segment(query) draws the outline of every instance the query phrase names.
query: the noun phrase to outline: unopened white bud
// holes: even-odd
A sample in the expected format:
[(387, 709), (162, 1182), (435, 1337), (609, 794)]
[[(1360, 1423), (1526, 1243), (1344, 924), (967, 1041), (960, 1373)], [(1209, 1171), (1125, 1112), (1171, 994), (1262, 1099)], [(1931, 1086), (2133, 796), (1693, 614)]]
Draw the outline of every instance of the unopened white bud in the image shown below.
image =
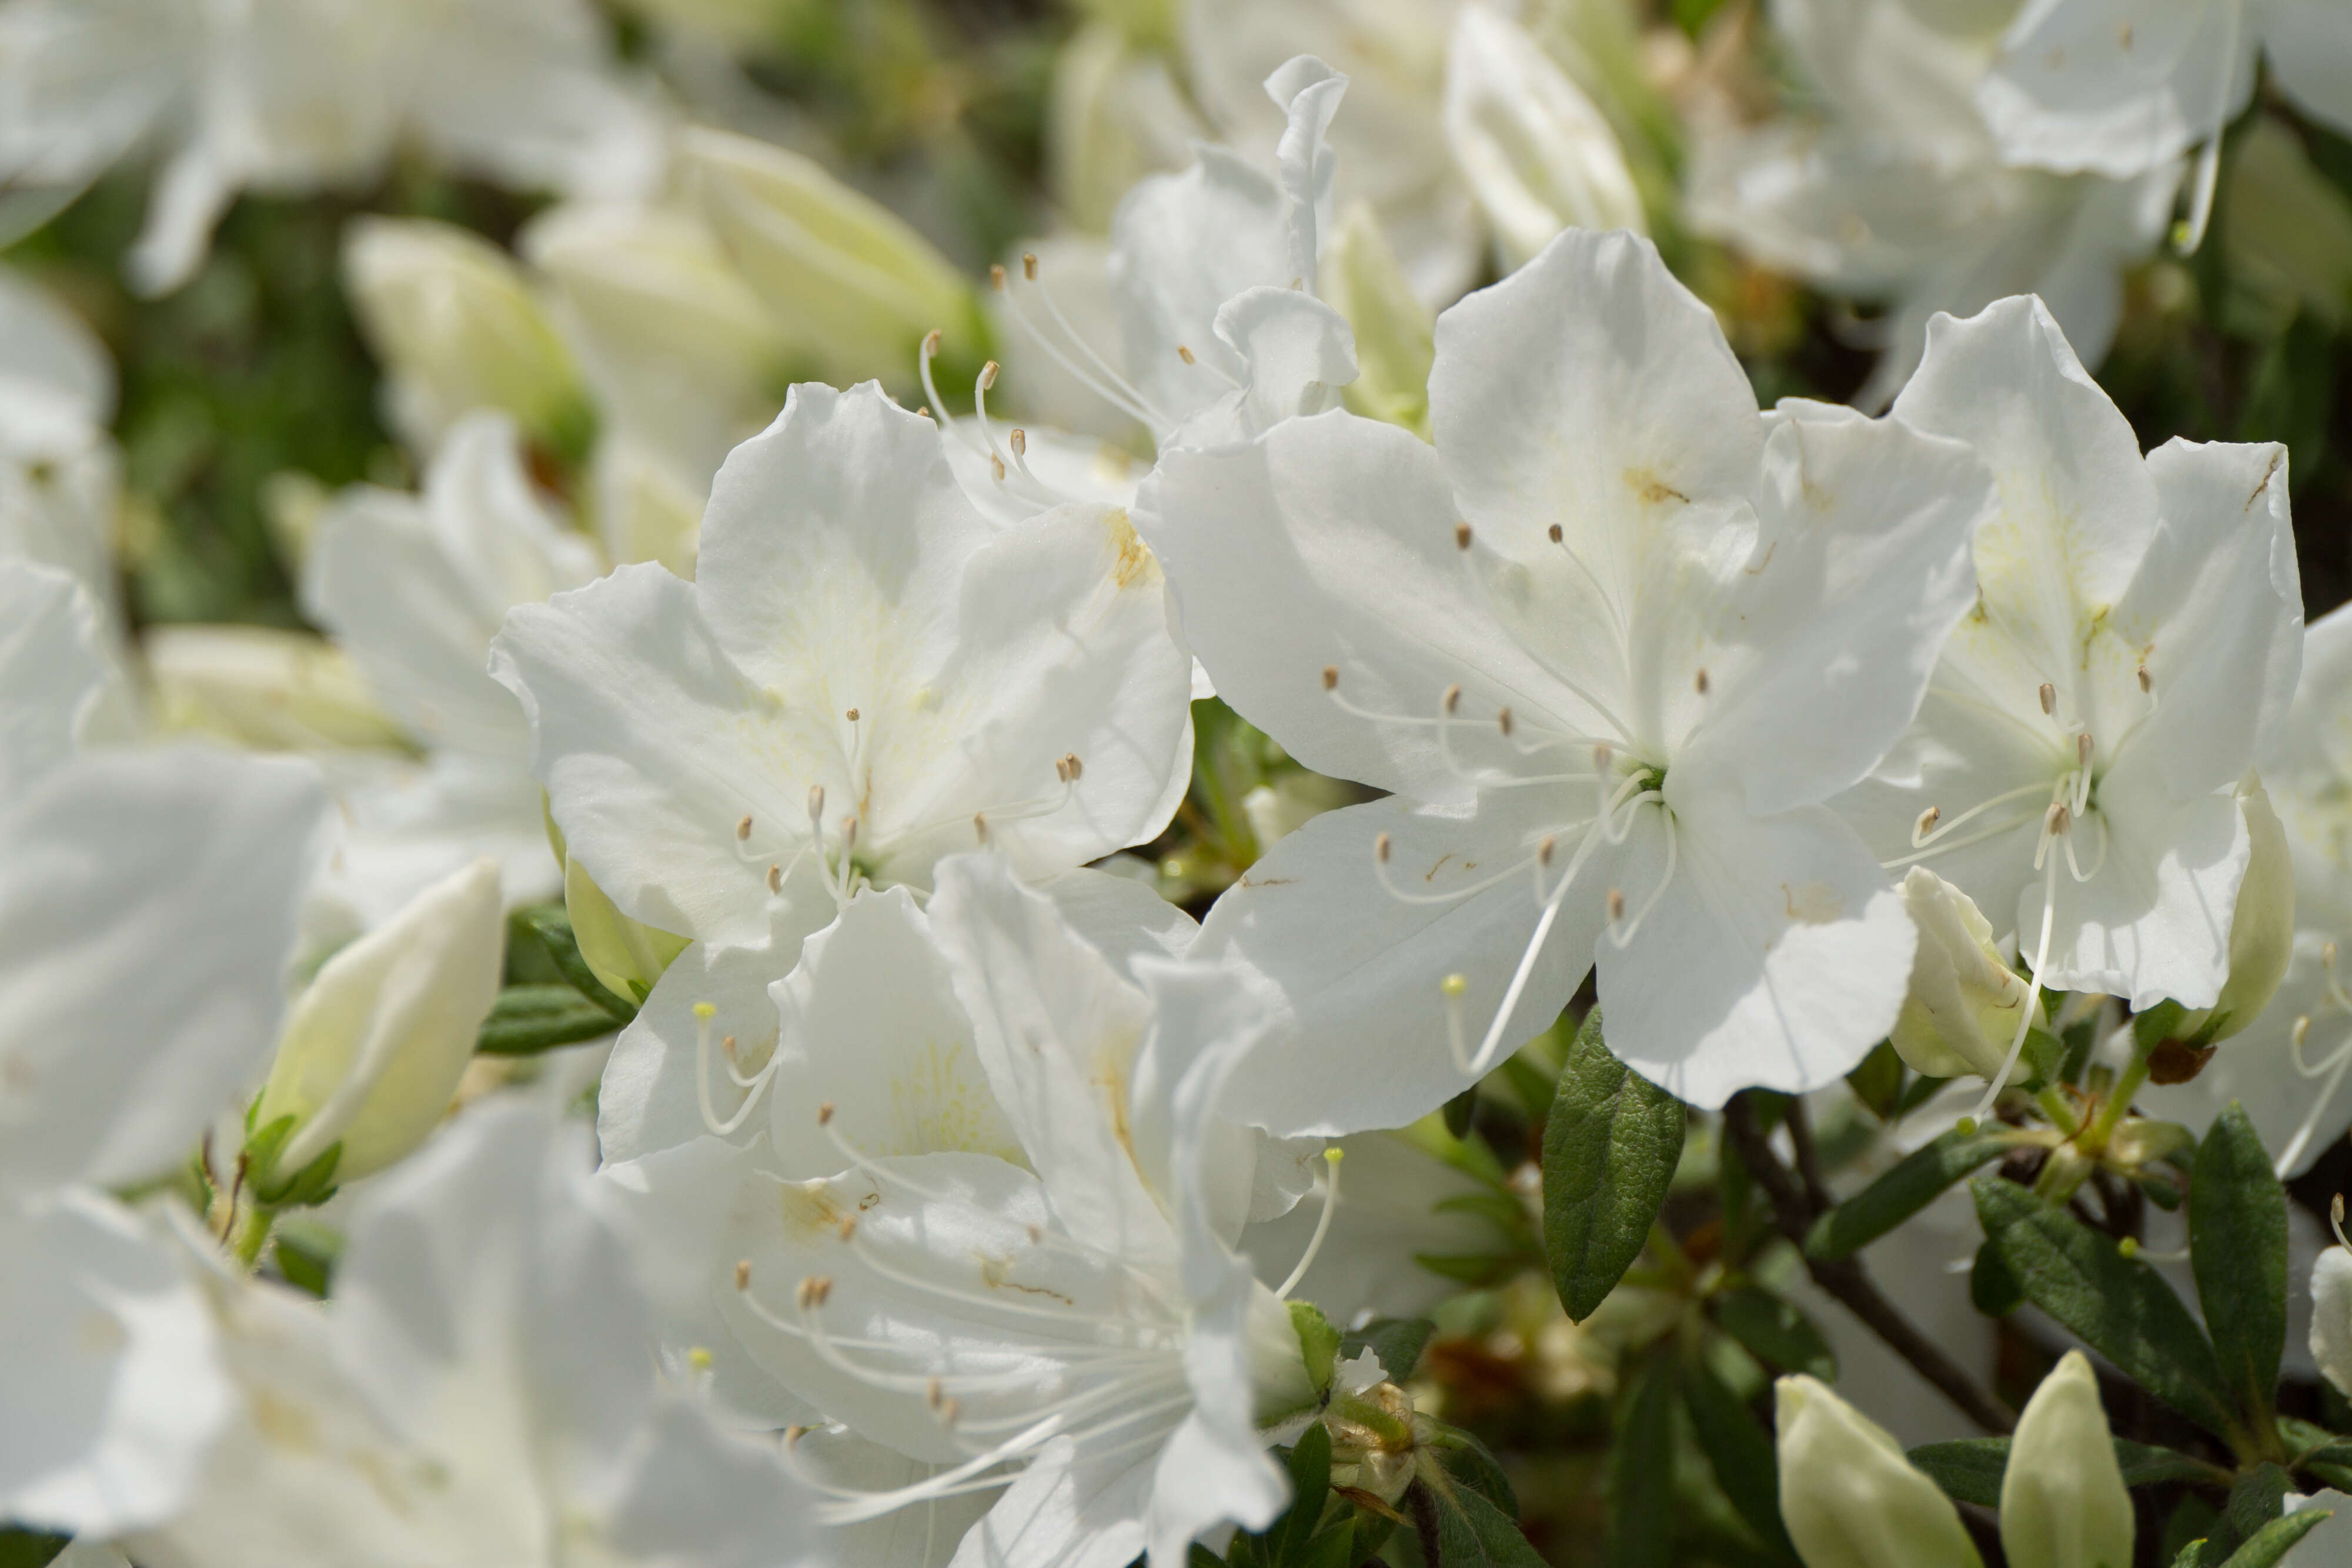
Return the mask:
[(1897, 1052), (1915, 1071), (1937, 1078), (1970, 1073), (1990, 1077), (2000, 1071), (2023, 1008), (2031, 1006), (2041, 1019), (2039, 1001), (2031, 984), (2010, 968), (1993, 945), (1991, 925), (1969, 896), (1923, 866), (1912, 867), (1899, 891), (1918, 934), (1908, 992), (1889, 1039)]
[(2000, 1535), (2011, 1568), (2123, 1568), (2134, 1561), (2135, 1520), (2091, 1364), (2080, 1350), (2070, 1351), (2042, 1382), (2020, 1417), (2003, 1480), (1999, 1512)]
[(261, 1180), (292, 1176), (340, 1142), (334, 1179), (348, 1180), (386, 1167), (417, 1146), (446, 1113), (500, 987), (504, 960), (504, 913), (497, 862), (486, 857), (425, 890), (388, 922), (334, 954), (296, 1002), (252, 1120), (257, 1133), (290, 1116), (294, 1123)]
[(1805, 1568), (1981, 1568), (1981, 1562), (1952, 1502), (1930, 1479), (1912, 1466), (1892, 1437), (1811, 1376), (1790, 1376), (1775, 1384), (1780, 1495), (1783, 1521)]

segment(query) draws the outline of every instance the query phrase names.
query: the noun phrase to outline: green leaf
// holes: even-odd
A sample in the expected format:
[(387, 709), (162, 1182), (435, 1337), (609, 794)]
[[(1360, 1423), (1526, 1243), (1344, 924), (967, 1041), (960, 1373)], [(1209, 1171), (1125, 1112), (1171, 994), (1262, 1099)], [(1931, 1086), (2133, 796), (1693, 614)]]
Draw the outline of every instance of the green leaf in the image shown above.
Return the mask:
[(1640, 1254), (1664, 1200), (1683, 1147), (1686, 1116), (1680, 1103), (1618, 1062), (1604, 1044), (1601, 1011), (1592, 1010), (1571, 1044), (1544, 1132), (1542, 1171), (1545, 1248), (1558, 1292), (1571, 1320), (1580, 1322), (1591, 1314)]
[(2283, 1517), (2285, 1498), (2295, 1490), (2284, 1470), (2278, 1465), (2265, 1462), (2241, 1475), (2231, 1488), (2220, 1527), (2214, 1533), (2214, 1542), (2234, 1547), (2256, 1538), (2263, 1528)]
[(63, 1535), (53, 1535), (29, 1530), (0, 1526), (0, 1568), (45, 1568), (70, 1544), (70, 1538)]
[(1507, 1514), (1516, 1518), (1519, 1511), (1516, 1493), (1498, 1460), (1481, 1440), (1465, 1429), (1433, 1422), (1421, 1438), (1426, 1445), (1440, 1451), (1441, 1461), (1452, 1478), (1480, 1493)]
[(2333, 1515), (2329, 1510), (2309, 1509), (2276, 1520), (2264, 1526), (2223, 1562), (2221, 1568), (2276, 1568), (2293, 1547)]
[(1342, 1337), (1318, 1309), (1309, 1302), (1295, 1301), (1287, 1303), (1292, 1324), (1300, 1344), (1305, 1367), (1318, 1396), (1329, 1389)]
[(1391, 1382), (1402, 1384), (1412, 1376), (1435, 1328), (1430, 1319), (1379, 1319), (1356, 1332), (1342, 1336), (1340, 1350), (1341, 1359), (1351, 1359), (1368, 1349), (1375, 1354)]
[(1835, 1355), (1818, 1329), (1792, 1304), (1756, 1286), (1743, 1285), (1723, 1292), (1715, 1301), (1715, 1315), (1719, 1325), (1759, 1360), (1777, 1372), (1807, 1374), (1830, 1383), (1837, 1376)]
[(568, 910), (561, 903), (536, 906), (519, 913), (520, 917), (530, 927), (560, 972), (583, 998), (605, 1010), (621, 1024), (633, 1020), (638, 1009), (637, 1004), (614, 994), (600, 981), (580, 952)]
[(1996, 1318), (2006, 1317), (2024, 1302), (2023, 1286), (2001, 1258), (1998, 1249), (1989, 1241), (1979, 1245), (1970, 1272), (1969, 1293), (1972, 1305), (1982, 1315)]
[(1529, 1544), (1515, 1521), (1477, 1492), (1466, 1488), (1454, 1488), (1450, 1496), (1433, 1494), (1437, 1511), (1437, 1533), (1443, 1568), (1549, 1568), (1541, 1556)]
[(1822, 1261), (1833, 1261), (1847, 1258), (1918, 1213), (1955, 1183), (2013, 1146), (2013, 1134), (1994, 1128), (1966, 1134), (1956, 1129), (1945, 1133), (1898, 1163), (1858, 1194), (1819, 1217), (1806, 1240), (1806, 1253)]
[(1611, 1521), (1605, 1561), (1609, 1568), (1672, 1568), (1674, 1523), (1677, 1514), (1674, 1493), (1674, 1416), (1675, 1376), (1672, 1364), (1661, 1358), (1643, 1367), (1623, 1406), (1612, 1458), (1610, 1481)]
[(2031, 1301), (2099, 1352), (2134, 1381), (2183, 1416), (2239, 1445), (2243, 1434), (2211, 1346), (2181, 1301), (2146, 1261), (2121, 1256), (2114, 1240), (2085, 1227), (2068, 1213), (2049, 1207), (2015, 1184), (1980, 1176), (1970, 1185), (1986, 1237)]
[(1681, 1371), (1683, 1395), (1699, 1446), (1706, 1455), (1721, 1490), (1755, 1533), (1770, 1546), (1793, 1556), (1778, 1503), (1777, 1458), (1772, 1437), (1748, 1406), (1700, 1357), (1692, 1357), (1684, 1362)]
[(614, 1031), (623, 1023), (611, 1011), (566, 984), (509, 986), (501, 991), (480, 1031), (476, 1050), (482, 1054), (516, 1056), (531, 1054), (602, 1037)]
[(1281, 1565), (1304, 1561), (1328, 1494), (1331, 1450), (1328, 1430), (1318, 1421), (1302, 1432), (1292, 1451), (1289, 1466), (1294, 1495), (1288, 1510), (1267, 1533), (1266, 1545), (1271, 1561)]
[(1443, 1121), (1448, 1134), (1458, 1140), (1466, 1137), (1475, 1121), (1478, 1099), (1478, 1085), (1474, 1085), (1450, 1099), (1443, 1106)]
[(2270, 1419), (2286, 1330), (2288, 1247), (2285, 1196), (2258, 1134), (2242, 1106), (2233, 1100), (2215, 1120), (2196, 1153), (2188, 1204), (2192, 1265), (2206, 1324), (2226, 1380), (2251, 1425), (2258, 1430)]
[(1882, 1041), (1845, 1078), (1856, 1099), (1882, 1123), (1892, 1121), (1900, 1100), (1906, 1075), (1905, 1064), (1889, 1042)]
[[(1930, 1477), (1955, 1500), (1997, 1509), (2011, 1439), (2002, 1437), (1943, 1441), (1911, 1449), (1907, 1456), (1914, 1466)], [(2116, 1439), (2113, 1441), (2126, 1488), (2147, 1487), (2179, 1482), (2227, 1484), (2231, 1474), (2218, 1466), (2159, 1447)]]

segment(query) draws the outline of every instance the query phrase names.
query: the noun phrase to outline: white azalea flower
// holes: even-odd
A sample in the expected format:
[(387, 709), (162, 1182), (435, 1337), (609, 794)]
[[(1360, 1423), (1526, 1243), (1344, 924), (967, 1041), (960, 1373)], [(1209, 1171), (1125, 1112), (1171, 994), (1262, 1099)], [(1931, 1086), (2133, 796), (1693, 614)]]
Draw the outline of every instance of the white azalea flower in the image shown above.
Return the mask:
[(2270, 1003), (2242, 1032), (2222, 1043), (2197, 1077), (2184, 1084), (2149, 1087), (2142, 1092), (2156, 1113), (2201, 1127), (2234, 1099), (2243, 1105), (2285, 1177), (2299, 1175), (2352, 1124), (2352, 1109), (2340, 1092), (2352, 1065), (2352, 1005), (2344, 955), (2352, 948), (2352, 612), (2341, 607), (2305, 629), (2302, 677), (2284, 721), (2273, 729), (2259, 759), (2264, 785), (2284, 834), (2294, 878), (2294, 949), (2284, 978)]
[(13, 0), (0, 11), (0, 162), (15, 183), (58, 192), (61, 204), (127, 153), (151, 148), (163, 161), (145, 230), (129, 259), (134, 283), (156, 293), (182, 285), (202, 262), (214, 225), (240, 190), (298, 194), (364, 182), (389, 160), (396, 140), (410, 135), (455, 167), (526, 188), (624, 193), (644, 188), (660, 172), (661, 121), (608, 59), (604, 22), (582, 0), (436, 0), (377, 7), (337, 0), (247, 0), (236, 5), (185, 5), (174, 0)]
[[(2143, 459), (2129, 424), (2083, 370), (2040, 302), (2016, 298), (1967, 320), (1932, 323), (1925, 362), (1895, 405), (1895, 417), (1926, 432), (1969, 441), (1993, 468), (2000, 505), (1975, 535), (1977, 601), (1947, 643), (1916, 725), (1874, 775), (1839, 804), (1890, 866), (1926, 863), (1974, 901), (1999, 936), (2009, 934), (2042, 986), (2115, 994), (2142, 1010), (2168, 998), (2192, 1009), (2212, 1005), (2228, 976), (2231, 917), (2252, 844), (2236, 790), (2284, 715), (2302, 660), (2301, 604), (2281, 446), (2170, 444)], [(2021, 1020), (2008, 1047), (2011, 1064), (2026, 1033)]]
[(25, 558), (70, 571), (100, 607), (112, 615), (118, 608), (112, 546), (120, 499), (121, 457), (106, 430), (115, 402), (115, 376), (106, 351), (89, 329), (37, 285), (11, 272), (0, 271), (0, 559)]
[(2063, 171), (2089, 170), (2128, 178), (2202, 145), (2208, 149), (2208, 179), (2222, 127), (2242, 112), (2252, 95), (2258, 53), (2279, 88), (2297, 108), (2340, 131), (2352, 132), (2352, 15), (2334, 0), (2189, 0), (2153, 8), (2121, 0), (2028, 0), (2006, 31), (1999, 61), (1980, 89), (1981, 102), (2010, 161)]
[(9, 1263), (0, 1305), (0, 1516), (56, 1529), (103, 1532), (154, 1521), (180, 1505), (227, 1406), (200, 1304), (148, 1228), (104, 1192), (163, 1178), (193, 1155), (206, 1127), (259, 1072), (276, 1033), (299, 898), (317, 864), (327, 801), (310, 766), (189, 748), (153, 752), (83, 747), (111, 679), (93, 606), (64, 573), (22, 562), (0, 562), (0, 986), (10, 1000), (0, 1024), (0, 1231)]
[[(1132, 982), (992, 855), (944, 862), (928, 918), (945, 962), (920, 955), (919, 916), (904, 893), (861, 895), (779, 992), (785, 1030), (771, 1051), (771, 1138), (741, 1150), (710, 1137), (610, 1173), (670, 1246), (702, 1251), (698, 1275), (731, 1338), (783, 1385), (853, 1430), (938, 1470), (880, 1494), (835, 1484), (824, 1517), (847, 1524), (982, 1490), (1003, 1493), (961, 1543), (958, 1565), (1181, 1563), (1188, 1543), (1271, 1521), (1286, 1495), (1264, 1428), (1315, 1402), (1291, 1316), (1230, 1248), (1263, 1196), (1257, 1135), (1225, 1119), (1223, 1080), (1268, 1020), (1264, 1002), (1225, 971), (1143, 958)], [(861, 1014), (881, 999), (853, 966), (905, 977), (878, 1028)], [(845, 1028), (872, 1048), (845, 1052)]]
[(346, 804), (355, 830), (331, 888), (372, 926), (431, 883), (486, 852), (499, 860), (509, 903), (552, 895), (562, 871), (547, 855), (540, 791), (530, 771), (530, 731), (522, 706), (485, 671), (490, 645), (509, 610), (594, 580), (604, 570), (598, 552), (540, 495), (529, 476), (517, 427), (506, 416), (481, 410), (460, 420), (446, 437), (419, 497), (360, 486), (341, 494), (321, 520), (302, 587), (306, 610), (334, 636), (383, 707), (428, 754), (425, 767), (347, 768)]
[(770, 1448), (725, 1435), (689, 1399), (657, 1386), (643, 1354), (646, 1328), (628, 1256), (589, 1186), (587, 1138), (541, 1109), (515, 1103), (474, 1113), (372, 1192), (354, 1216), (330, 1303), (321, 1306), (278, 1288), (210, 1271), (204, 1281), (238, 1404), (188, 1509), (125, 1543), (137, 1561), (162, 1568), (304, 1568), (312, 1563), (446, 1568), (575, 1563), (772, 1568), (824, 1563), (803, 1494)]
[(625, 914), (648, 925), (726, 946), (777, 941), (773, 976), (860, 885), (928, 887), (931, 862), (983, 836), (1034, 876), (1063, 870), (1155, 835), (1182, 794), (1191, 744), (1186, 663), (1170, 636), (1159, 571), (1119, 511), (1072, 504), (1008, 530), (986, 524), (954, 484), (930, 423), (897, 408), (871, 382), (849, 392), (798, 386), (774, 426), (731, 455), (715, 486), (693, 585), (656, 566), (624, 567), (589, 589), (514, 611), (493, 649), (493, 672), (522, 698), (534, 727), (537, 768), (571, 852)]
[(1820, 802), (1869, 771), (1910, 718), (1943, 633), (1967, 605), (1966, 535), (1986, 503), (1982, 468), (1961, 445), (1822, 405), (1791, 403), (1763, 418), (1713, 318), (1635, 237), (1570, 231), (1527, 268), (1442, 317), (1430, 395), (1436, 449), (1397, 429), (1337, 413), (1280, 424), (1253, 444), (1164, 457), (1147, 514), (1193, 643), (1230, 702), (1311, 768), (1391, 790), (1393, 799), (1322, 815), (1279, 842), (1212, 912), (1202, 952), (1235, 954), (1276, 980), (1297, 1015), (1297, 1040), (1243, 1069), (1252, 1116), (1284, 1133), (1398, 1125), (1431, 1110), (1556, 1016), (1596, 958), (1612, 1051), (1683, 1098), (1710, 1107), (1748, 1084), (1801, 1091), (1844, 1072), (1894, 1022), (1913, 952), (1912, 928), (1876, 861)]
[(2039, 294), (2089, 363), (2103, 358), (2122, 318), (2124, 272), (2151, 255), (2166, 231), (2182, 170), (2178, 158), (2159, 160), (2125, 178), (2056, 174), (2009, 166), (1973, 95), (1993, 56), (1990, 37), (1946, 33), (1924, 24), (1903, 0), (1778, 0), (1773, 20), (1813, 95), (1816, 114), (1777, 118), (1753, 129), (1698, 137), (1687, 202), (1693, 225), (1823, 289), (1886, 306), (1882, 361), (1855, 401), (1883, 407), (1917, 365), (1928, 320), (1938, 311), (1968, 316), (2009, 295)]

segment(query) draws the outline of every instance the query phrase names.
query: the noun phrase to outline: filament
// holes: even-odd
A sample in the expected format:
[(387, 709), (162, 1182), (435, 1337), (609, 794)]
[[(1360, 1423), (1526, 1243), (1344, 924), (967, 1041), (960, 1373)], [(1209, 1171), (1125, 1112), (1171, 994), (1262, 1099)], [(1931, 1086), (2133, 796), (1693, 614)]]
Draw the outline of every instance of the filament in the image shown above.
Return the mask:
[(1339, 1199), (1339, 1167), (1345, 1151), (1336, 1145), (1326, 1148), (1323, 1156), (1328, 1166), (1323, 1190), (1323, 1206), (1307, 1249), (1275, 1294), (1278, 1300), (1286, 1300), (1304, 1278), (1321, 1249), (1328, 1233)]

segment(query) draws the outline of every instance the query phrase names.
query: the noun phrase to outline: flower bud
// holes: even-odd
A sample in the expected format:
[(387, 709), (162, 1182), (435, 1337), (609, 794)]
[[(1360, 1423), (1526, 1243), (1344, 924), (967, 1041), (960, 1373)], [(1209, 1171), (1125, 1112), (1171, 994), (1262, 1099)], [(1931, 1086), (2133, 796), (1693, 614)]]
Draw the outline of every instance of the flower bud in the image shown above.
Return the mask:
[(1586, 95), (1527, 32), (1491, 5), (1465, 5), (1456, 20), (1449, 53), (1444, 109), (1445, 131), (1454, 159), (1492, 225), (1507, 271), (1524, 265), (1565, 227), (1646, 231), (1645, 214), (1622, 146), (1607, 120)]
[(255, 626), (192, 624), (153, 627), (142, 641), (153, 691), (155, 716), (165, 728), (215, 734), (243, 746), (264, 749), (308, 750), (402, 746), (405, 737), (397, 724), (380, 709), (346, 654), (316, 634)]
[(1137, 50), (1118, 25), (1098, 21), (1079, 27), (1056, 57), (1049, 106), (1048, 182), (1057, 206), (1067, 223), (1087, 232), (1106, 233), (1121, 197), (1145, 176), (1186, 166), (1194, 143), (1209, 136), (1160, 56)]
[(446, 1113), (501, 985), (505, 925), (498, 862), (485, 856), (421, 893), (393, 918), (330, 957), (295, 1004), (250, 1123), (259, 1139), (285, 1118), (293, 1122), (255, 1176), (261, 1190), (290, 1178), (340, 1144), (332, 1178), (346, 1181), (386, 1167), (417, 1146)]
[(565, 859), (564, 890), (567, 910), (580, 955), (598, 980), (617, 998), (642, 1003), (671, 962), (689, 945), (690, 939), (641, 923), (621, 912), (578, 862)]
[(2000, 1494), (1999, 1522), (2002, 1547), (2011, 1568), (2128, 1568), (2134, 1560), (2135, 1515), (2116, 1454), (2091, 1365), (2081, 1351), (2070, 1351), (2039, 1385), (2021, 1415), (2011, 1447)]
[(956, 269), (920, 235), (878, 204), (845, 185), (804, 156), (745, 137), (698, 129), (682, 138), (680, 158), (702, 200), (705, 214), (740, 273), (789, 338), (814, 353), (838, 382), (875, 377), (900, 382), (910, 377), (922, 337), (935, 327), (963, 342), (978, 342), (984, 329), (976, 298)]
[(2284, 827), (2258, 779), (2250, 775), (2238, 798), (2251, 841), (2251, 851), (2234, 909), (2231, 931), (2228, 977), (2212, 1008), (2183, 1016), (2175, 1029), (2176, 1037), (2204, 1046), (2237, 1034), (2262, 1014), (2285, 976), (2294, 950), (2295, 904), (2291, 854)]
[(2340, 1392), (2352, 1398), (2352, 1252), (2340, 1245), (2326, 1249), (2315, 1263), (2309, 1285), (2314, 1306), (2308, 1345), (2319, 1371)]
[(362, 217), (348, 229), (342, 262), (346, 287), (363, 334), (387, 371), (388, 418), (406, 442), (420, 451), (429, 450), (462, 415), (482, 407), (505, 411), (535, 437), (566, 453), (582, 444), (592, 414), (576, 364), (518, 267), (501, 249), (461, 228), (430, 220)]
[(1910, 1464), (1895, 1438), (1811, 1376), (1782, 1377), (1775, 1385), (1780, 1508), (1789, 1534), (1807, 1568), (1981, 1568), (1981, 1563), (1952, 1502), (1931, 1479)]
[(1417, 298), (1370, 205), (1358, 201), (1345, 209), (1322, 255), (1319, 270), (1322, 297), (1348, 319), (1355, 334), (1360, 375), (1342, 392), (1346, 405), (1358, 413), (1400, 425), (1426, 436), (1428, 416), (1427, 381), (1433, 360), (1433, 319), (1428, 308)]
[(1890, 1039), (1897, 1053), (1916, 1071), (1937, 1078), (1972, 1072), (1988, 1078), (2000, 1071), (2024, 1006), (2032, 1006), (2037, 1025), (2042, 1021), (2042, 1009), (2032, 984), (2011, 969), (1992, 943), (1990, 925), (1969, 897), (1923, 866), (1912, 867), (1899, 890), (1919, 935), (1909, 989)]

